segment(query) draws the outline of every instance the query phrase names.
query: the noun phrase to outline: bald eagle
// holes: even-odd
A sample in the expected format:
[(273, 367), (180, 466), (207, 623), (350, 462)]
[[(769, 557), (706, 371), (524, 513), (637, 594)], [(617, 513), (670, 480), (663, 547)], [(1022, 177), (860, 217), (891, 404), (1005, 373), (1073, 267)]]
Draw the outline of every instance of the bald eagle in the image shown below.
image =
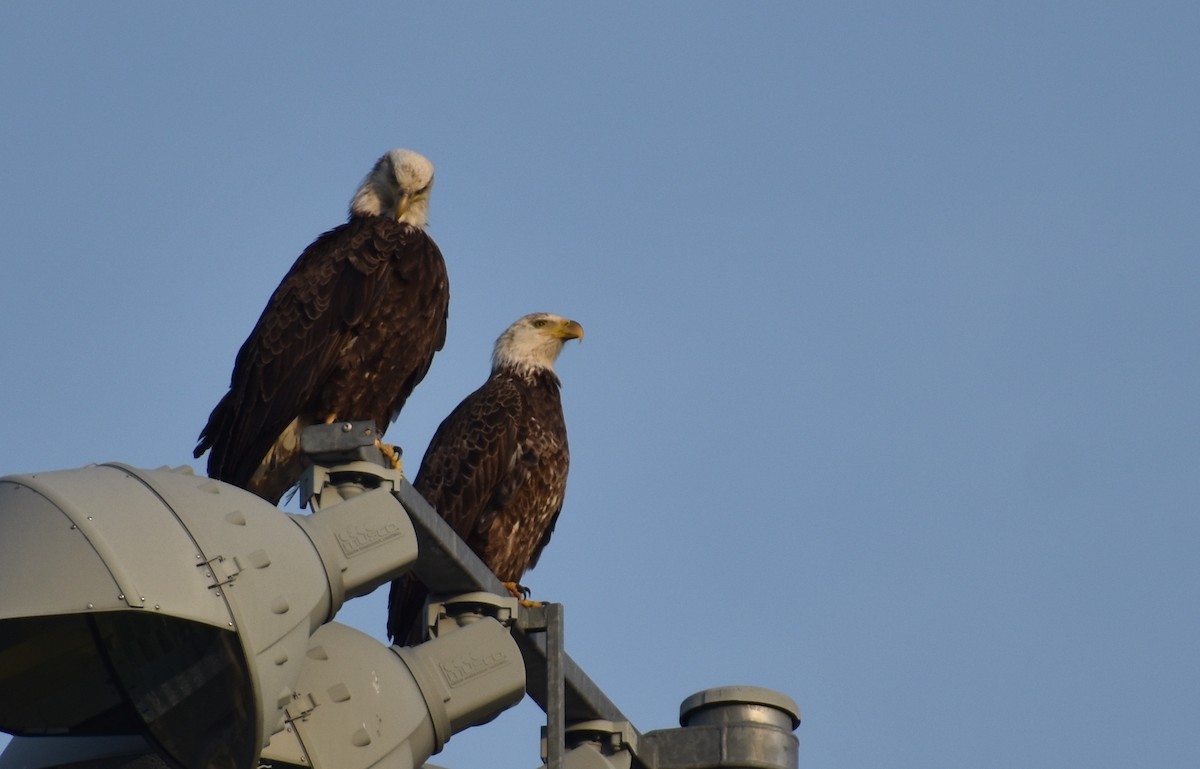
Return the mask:
[[(560, 383), (553, 366), (566, 340), (583, 338), (584, 330), (578, 322), (548, 313), (533, 313), (514, 322), (495, 342), (490, 378), (465, 399), (442, 422), (431, 441), (414, 482), (415, 488), (501, 580), (515, 586), (525, 572), (535, 565), (552, 532), (563, 503), (569, 464), (567, 434), (560, 398)], [(411, 574), (393, 581), (389, 601), (388, 634), (398, 643), (413, 643), (420, 639), (422, 608), (427, 596), (426, 588)]]
[(193, 452), (197, 458), (209, 449), (208, 472), (211, 477), (243, 487), (276, 504), (303, 471), (299, 449), (300, 432), (309, 425), (337, 420), (374, 420), (380, 432), (395, 418), (445, 342), (449, 294), (447, 270), (440, 250), (424, 230), (434, 175), (432, 163), (418, 153), (398, 148), (380, 157), (353, 197), (347, 222), (323, 234), (304, 250), (271, 296), (258, 321), (236, 356), (229, 390), (213, 410)]

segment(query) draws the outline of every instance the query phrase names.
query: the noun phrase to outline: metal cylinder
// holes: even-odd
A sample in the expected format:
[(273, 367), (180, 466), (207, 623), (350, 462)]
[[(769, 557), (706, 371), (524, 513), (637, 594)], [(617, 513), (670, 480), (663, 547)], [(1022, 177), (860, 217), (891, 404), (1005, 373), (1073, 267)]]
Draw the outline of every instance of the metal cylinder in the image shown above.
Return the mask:
[(798, 769), (798, 739), (793, 732), (800, 722), (799, 709), (795, 702), (785, 695), (763, 688), (742, 686), (708, 689), (689, 696), (680, 706), (680, 721), (682, 728), (655, 732), (643, 737), (648, 756), (652, 753), (654, 769)]
[(684, 700), (680, 708), (680, 725), (685, 727), (710, 725), (723, 726), (734, 724), (762, 724), (792, 731), (800, 725), (800, 711), (794, 700), (783, 694), (766, 688), (747, 686), (731, 686), (708, 689), (692, 695)]

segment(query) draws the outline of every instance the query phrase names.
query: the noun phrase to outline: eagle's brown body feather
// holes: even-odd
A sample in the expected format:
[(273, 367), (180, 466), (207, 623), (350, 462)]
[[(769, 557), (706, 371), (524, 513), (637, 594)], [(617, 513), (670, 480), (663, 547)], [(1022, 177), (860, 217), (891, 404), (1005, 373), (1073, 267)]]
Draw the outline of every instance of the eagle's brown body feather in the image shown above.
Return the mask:
[(422, 229), (383, 215), (353, 215), (348, 222), (320, 236), (300, 256), (275, 291), (237, 356), (228, 392), (215, 407), (195, 449), (195, 457), (210, 449), (208, 475), (245, 488), (276, 504), (300, 474), (299, 430), (335, 415), (338, 420), (373, 420), (382, 433), (428, 370), (434, 354), (444, 346), (449, 296), (446, 266), (438, 247)]

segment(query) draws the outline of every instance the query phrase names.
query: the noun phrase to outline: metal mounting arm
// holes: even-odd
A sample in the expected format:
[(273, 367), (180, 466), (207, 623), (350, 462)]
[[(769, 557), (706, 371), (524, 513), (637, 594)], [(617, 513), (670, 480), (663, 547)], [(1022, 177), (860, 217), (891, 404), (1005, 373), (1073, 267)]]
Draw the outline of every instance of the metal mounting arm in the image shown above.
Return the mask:
[[(700, 769), (741, 765), (735, 762), (750, 760), (755, 766), (794, 769), (798, 765), (797, 740), (792, 731), (799, 723), (799, 712), (793, 701), (778, 693), (754, 687), (727, 687), (698, 693), (685, 700), (679, 729), (657, 730), (642, 736), (619, 709), (562, 648), (563, 621), (561, 605), (549, 604), (534, 608), (520, 607), (513, 635), (525, 661), (527, 694), (547, 713), (546, 754), (548, 769), (560, 769), (578, 737), (571, 730), (579, 725), (606, 723), (612, 728), (608, 740), (632, 757), (633, 766), (642, 769)], [(408, 513), (416, 534), (419, 556), (412, 570), (427, 587), (439, 593), (487, 592), (506, 597), (509, 591), (422, 496), (407, 481), (379, 468), (391, 483), (392, 493)], [(727, 742), (731, 736), (742, 750), (740, 755), (730, 755)], [(343, 430), (350, 436), (361, 430)], [(355, 462), (358, 469), (369, 463)]]

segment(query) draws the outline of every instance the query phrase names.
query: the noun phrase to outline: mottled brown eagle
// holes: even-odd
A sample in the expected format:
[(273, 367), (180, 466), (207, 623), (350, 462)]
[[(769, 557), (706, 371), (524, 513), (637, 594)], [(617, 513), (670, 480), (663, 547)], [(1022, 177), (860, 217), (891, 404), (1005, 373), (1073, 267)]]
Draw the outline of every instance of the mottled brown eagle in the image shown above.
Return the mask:
[(397, 148), (380, 157), (353, 197), (347, 222), (323, 234), (304, 250), (271, 296), (258, 321), (236, 356), (229, 390), (213, 410), (193, 452), (197, 458), (209, 449), (208, 475), (247, 489), (276, 504), (303, 471), (299, 449), (300, 432), (309, 425), (337, 420), (373, 420), (382, 434), (429, 369), (434, 354), (444, 346), (449, 298), (448, 276), (442, 253), (424, 230), (434, 175), (432, 163), (419, 153)]
[[(522, 316), (499, 337), (493, 350), (491, 375), (482, 386), (464, 399), (439, 426), (424, 456), (414, 487), (503, 582), (515, 589), (523, 574), (535, 565), (552, 532), (563, 503), (569, 466), (567, 434), (560, 397), (560, 381), (553, 366), (566, 340), (583, 338), (584, 330), (578, 322), (545, 312)], [(427, 589), (410, 573), (392, 582), (389, 604), (388, 633), (399, 644), (419, 641)]]

